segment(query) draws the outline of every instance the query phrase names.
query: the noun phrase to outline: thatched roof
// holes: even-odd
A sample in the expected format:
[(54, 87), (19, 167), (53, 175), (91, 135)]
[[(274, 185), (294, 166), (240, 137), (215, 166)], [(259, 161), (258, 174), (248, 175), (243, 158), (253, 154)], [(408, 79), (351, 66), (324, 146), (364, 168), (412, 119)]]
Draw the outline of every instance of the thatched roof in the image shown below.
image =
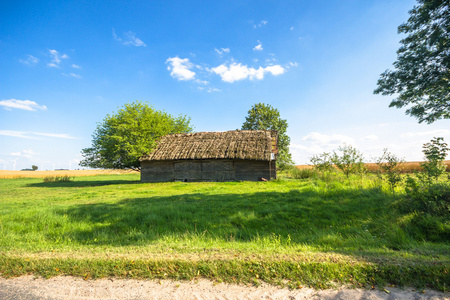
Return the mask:
[(235, 159), (258, 160), (271, 160), (272, 153), (277, 154), (277, 135), (276, 131), (249, 130), (234, 130), (236, 131), (218, 132), (203, 132), (183, 134), (175, 134), (163, 136), (158, 143), (156, 148), (150, 153), (142, 157), (140, 161), (151, 160), (175, 160), (198, 159)]

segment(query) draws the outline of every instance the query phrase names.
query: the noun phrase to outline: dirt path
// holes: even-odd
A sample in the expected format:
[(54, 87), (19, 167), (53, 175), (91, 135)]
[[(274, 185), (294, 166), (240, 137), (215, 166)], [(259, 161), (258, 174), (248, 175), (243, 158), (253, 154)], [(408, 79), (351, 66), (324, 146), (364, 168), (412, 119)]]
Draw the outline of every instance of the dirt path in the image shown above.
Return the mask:
[(37, 278), (33, 276), (23, 276), (18, 278), (10, 279), (0, 278), (0, 299), (6, 300), (13, 299), (33, 300), (42, 299), (156, 299), (178, 299), (182, 300), (197, 299), (284, 299), (292, 300), (297, 299), (405, 299), (450, 299), (450, 294), (430, 290), (420, 291), (409, 289), (386, 288), (387, 291), (354, 289), (316, 290), (305, 288), (297, 290), (281, 289), (276, 287), (265, 285), (258, 287), (248, 287), (239, 285), (215, 284), (206, 280), (201, 280), (194, 282), (181, 282), (166, 280), (159, 281), (151, 280), (132, 280), (116, 279), (84, 280), (80, 278), (62, 276), (49, 279)]

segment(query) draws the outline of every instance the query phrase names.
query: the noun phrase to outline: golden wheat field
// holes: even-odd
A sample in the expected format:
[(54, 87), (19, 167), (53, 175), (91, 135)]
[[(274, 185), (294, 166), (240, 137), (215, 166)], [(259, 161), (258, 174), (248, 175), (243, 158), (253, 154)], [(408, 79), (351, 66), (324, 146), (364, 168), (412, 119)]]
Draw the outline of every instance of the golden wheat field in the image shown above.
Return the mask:
[[(417, 162), (406, 162), (402, 163), (400, 168), (402, 173), (411, 173), (417, 171), (421, 171), (422, 169), (421, 164), (424, 162), (420, 161), (415, 161)], [(368, 171), (370, 172), (374, 172), (379, 169), (376, 163), (366, 163), (365, 165)], [(310, 165), (298, 165), (297, 168), (302, 169), (310, 169), (314, 166)], [(446, 171), (450, 173), (450, 160), (444, 161), (447, 167), (446, 166)]]
[(70, 176), (74, 177), (85, 176), (104, 175), (111, 174), (123, 174), (136, 173), (136, 171), (130, 170), (66, 170), (44, 171), (18, 171), (0, 170), (0, 179), (21, 178), (43, 178), (51, 176), (55, 177), (56, 176)]

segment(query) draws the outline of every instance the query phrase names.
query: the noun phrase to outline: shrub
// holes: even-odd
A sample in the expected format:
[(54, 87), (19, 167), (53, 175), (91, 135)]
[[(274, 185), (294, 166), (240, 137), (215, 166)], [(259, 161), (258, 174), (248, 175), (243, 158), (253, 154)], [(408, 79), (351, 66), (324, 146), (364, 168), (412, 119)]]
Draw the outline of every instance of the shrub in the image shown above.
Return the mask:
[(44, 177), (43, 181), (46, 183), (59, 182), (69, 182), (73, 180), (74, 178), (73, 176), (65, 175), (61, 176), (48, 176)]
[(423, 153), (425, 154), (426, 162), (422, 163), (421, 165), (425, 172), (425, 178), (428, 182), (430, 185), (432, 181), (437, 182), (439, 176), (445, 172), (446, 168), (444, 161), (448, 151), (450, 150), (447, 146), (442, 137), (435, 138), (430, 141), (430, 142), (423, 145)]
[(310, 158), (310, 162), (312, 163), (315, 170), (319, 172), (329, 172), (334, 171), (334, 169), (330, 154), (324, 152), (324, 153), (317, 155), (315, 155)]
[(290, 174), (293, 179), (301, 179), (316, 178), (317, 176), (317, 172), (312, 169), (299, 169), (294, 167), (290, 170)]
[[(378, 158), (376, 162), (378, 166), (378, 175), (381, 179), (385, 179), (388, 181), (390, 188), (393, 193), (395, 188), (402, 180), (402, 178), (400, 174), (404, 160), (399, 158), (395, 155), (391, 153), (385, 148), (383, 155), (379, 158)], [(386, 175), (384, 178), (382, 174)]]
[(362, 153), (357, 150), (350, 145), (345, 145), (338, 148), (339, 154), (334, 151), (332, 157), (331, 155), (331, 160), (336, 166), (339, 169), (345, 174), (348, 179), (350, 174), (357, 173), (363, 174), (365, 170), (363, 159), (364, 159)]
[(415, 211), (424, 212), (434, 216), (440, 216), (450, 218), (450, 183), (437, 183), (429, 185), (425, 185), (422, 183), (417, 181), (408, 175), (406, 182), (406, 186), (405, 190), (409, 201), (408, 206), (410, 211)]
[(450, 182), (429, 184), (425, 182), (416, 180), (415, 178), (408, 176), (406, 180), (406, 199), (396, 205), (400, 211), (413, 214), (412, 218), (408, 222), (406, 230), (417, 238), (432, 241), (438, 241), (443, 239), (450, 240)]
[(406, 230), (417, 239), (422, 240), (426, 240), (438, 242), (444, 240), (450, 240), (450, 226), (449, 222), (446, 222), (440, 218), (435, 217), (429, 214), (420, 213), (416, 213), (410, 222), (410, 227)]

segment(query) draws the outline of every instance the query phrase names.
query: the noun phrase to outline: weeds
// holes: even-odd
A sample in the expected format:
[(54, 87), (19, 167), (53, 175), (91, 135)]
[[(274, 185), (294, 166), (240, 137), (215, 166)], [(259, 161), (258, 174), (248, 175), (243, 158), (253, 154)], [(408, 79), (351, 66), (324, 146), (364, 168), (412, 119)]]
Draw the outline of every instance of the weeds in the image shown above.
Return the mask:
[(319, 175), (318, 174), (315, 170), (309, 169), (299, 169), (295, 167), (294, 167), (290, 170), (289, 171), (291, 178), (296, 179), (306, 179), (315, 178)]
[(69, 182), (71, 181), (76, 177), (67, 175), (63, 175), (61, 176), (48, 176), (43, 178), (43, 182), (45, 183), (62, 182)]

